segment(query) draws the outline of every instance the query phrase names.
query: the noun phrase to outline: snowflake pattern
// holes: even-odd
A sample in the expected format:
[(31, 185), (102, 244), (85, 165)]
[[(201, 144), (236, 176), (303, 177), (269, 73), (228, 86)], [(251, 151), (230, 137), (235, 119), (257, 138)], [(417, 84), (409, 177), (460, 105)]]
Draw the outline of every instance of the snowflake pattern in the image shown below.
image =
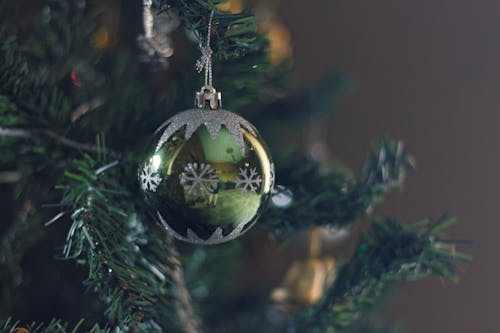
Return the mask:
[(206, 195), (213, 194), (217, 187), (219, 181), (217, 176), (215, 175), (214, 170), (209, 164), (202, 163), (198, 165), (198, 163), (188, 163), (188, 165), (184, 168), (184, 172), (180, 176), (180, 184), (184, 187), (184, 191), (190, 195)]
[(249, 192), (253, 192), (255, 193), (259, 185), (261, 184), (262, 180), (259, 174), (257, 173), (256, 168), (240, 168), (239, 178), (235, 181), (236, 187), (240, 189), (242, 193)]
[(155, 172), (151, 166), (147, 165), (145, 165), (142, 169), (140, 175), (141, 187), (143, 191), (149, 191), (156, 192), (158, 185), (161, 183), (162, 179), (157, 172)]

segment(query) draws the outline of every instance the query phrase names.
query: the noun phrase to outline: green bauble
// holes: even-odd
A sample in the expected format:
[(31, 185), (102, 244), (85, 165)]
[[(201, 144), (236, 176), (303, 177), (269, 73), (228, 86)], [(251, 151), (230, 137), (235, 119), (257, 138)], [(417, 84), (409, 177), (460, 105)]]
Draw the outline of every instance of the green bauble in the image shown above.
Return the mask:
[(269, 200), (274, 184), (274, 167), (267, 147), (255, 128), (242, 117), (225, 110), (191, 109), (175, 115), (162, 126), (163, 131), (151, 154), (139, 170), (139, 178), (146, 202), (152, 213), (158, 220), (174, 237), (191, 243), (208, 244), (222, 243), (233, 239), (244, 233), (254, 224)]

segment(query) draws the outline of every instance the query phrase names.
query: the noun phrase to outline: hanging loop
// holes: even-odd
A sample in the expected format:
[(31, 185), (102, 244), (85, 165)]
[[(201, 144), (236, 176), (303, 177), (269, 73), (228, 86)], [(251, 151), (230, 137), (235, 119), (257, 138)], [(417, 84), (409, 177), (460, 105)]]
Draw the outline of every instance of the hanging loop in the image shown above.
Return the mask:
[(204, 46), (200, 40), (199, 46), (202, 54), (200, 58), (196, 63), (196, 69), (200, 74), (202, 70), (205, 70), (205, 78), (204, 85), (199, 92), (196, 93), (195, 102), (195, 106), (199, 108), (215, 109), (222, 108), (221, 93), (216, 91), (217, 90), (213, 87), (212, 68), (212, 59), (213, 51), (210, 46), (210, 38), (212, 30), (212, 24), (214, 13), (213, 9), (210, 14), (205, 45)]
[(221, 93), (216, 91), (216, 89), (212, 86), (205, 85), (201, 88), (199, 92), (196, 93), (195, 100), (195, 107), (199, 108), (208, 109), (217, 109), (222, 108)]

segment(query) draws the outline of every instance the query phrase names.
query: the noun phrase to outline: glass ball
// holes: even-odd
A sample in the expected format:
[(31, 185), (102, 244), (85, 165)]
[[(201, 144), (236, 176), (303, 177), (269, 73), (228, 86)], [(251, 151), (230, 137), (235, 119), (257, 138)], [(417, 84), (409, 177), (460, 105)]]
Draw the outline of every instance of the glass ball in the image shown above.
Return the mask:
[(139, 169), (139, 179), (147, 206), (165, 229), (178, 239), (193, 243), (204, 244), (218, 244), (234, 239), (247, 231), (257, 220), (269, 201), (274, 185), (274, 166), (266, 145), (254, 127), (242, 117), (224, 110), (191, 109), (178, 114), (169, 119), (157, 132), (160, 136), (151, 154)]

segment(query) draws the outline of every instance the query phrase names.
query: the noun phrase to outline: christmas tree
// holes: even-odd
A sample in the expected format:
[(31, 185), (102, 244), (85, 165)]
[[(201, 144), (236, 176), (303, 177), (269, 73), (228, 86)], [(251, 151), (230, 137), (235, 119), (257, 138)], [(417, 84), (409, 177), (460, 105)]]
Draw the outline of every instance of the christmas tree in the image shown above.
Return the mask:
[[(374, 216), (375, 207), (387, 194), (402, 187), (406, 174), (414, 169), (414, 162), (402, 143), (385, 137), (372, 145), (362, 171), (356, 173), (327, 159), (318, 159), (322, 146), (310, 154), (302, 141), (308, 134), (296, 132), (306, 121), (327, 119), (335, 108), (334, 101), (346, 80), (334, 71), (306, 91), (290, 91), (291, 49), (289, 34), (265, 0), (247, 9), (241, 1), (165, 0), (139, 2), (50, 0), (32, 3), (0, 1), (0, 126), (2, 210), (0, 261), (0, 327), (3, 332), (333, 332), (393, 332), (393, 326), (378, 321), (372, 310), (379, 306), (394, 283), (434, 276), (457, 282), (456, 267), (470, 258), (456, 250), (456, 242), (442, 235), (455, 220), (448, 217), (407, 222)], [(231, 110), (215, 130), (211, 119), (190, 118), (162, 141), (151, 158), (154, 132), (165, 120), (188, 108), (197, 91), (199, 107), (205, 107), (205, 92), (211, 108), (219, 109), (218, 94), (205, 90), (211, 76), (224, 99), (224, 109)], [(177, 169), (154, 160), (164, 145), (167, 156), (177, 147), (195, 120), (207, 134), (195, 132), (201, 143), (191, 149), (188, 141), (180, 143), (195, 161), (170, 178), (149, 168)], [(223, 158), (204, 145), (213, 141), (232, 144), (224, 152), (238, 161), (253, 161), (234, 156), (251, 149), (261, 164), (224, 172)], [(353, 250), (341, 255), (328, 249), (326, 240), (345, 235), (357, 222), (369, 220)], [(197, 215), (188, 206), (188, 196), (194, 205), (222, 208), (211, 215)], [(246, 221), (234, 227), (205, 225), (207, 221), (231, 220), (235, 214)], [(200, 145), (214, 157), (211, 165), (198, 163)], [(278, 281), (272, 277), (279, 267), (287, 268)], [(205, 87), (196, 70), (206, 70)], [(259, 136), (266, 138), (273, 164), (268, 153)], [(168, 221), (158, 212), (167, 205)], [(248, 119), (253, 125), (237, 117), (236, 113)], [(287, 257), (303, 258), (290, 263)], [(182, 203), (174, 205), (181, 192)], [(247, 232), (262, 212), (256, 226)]]

